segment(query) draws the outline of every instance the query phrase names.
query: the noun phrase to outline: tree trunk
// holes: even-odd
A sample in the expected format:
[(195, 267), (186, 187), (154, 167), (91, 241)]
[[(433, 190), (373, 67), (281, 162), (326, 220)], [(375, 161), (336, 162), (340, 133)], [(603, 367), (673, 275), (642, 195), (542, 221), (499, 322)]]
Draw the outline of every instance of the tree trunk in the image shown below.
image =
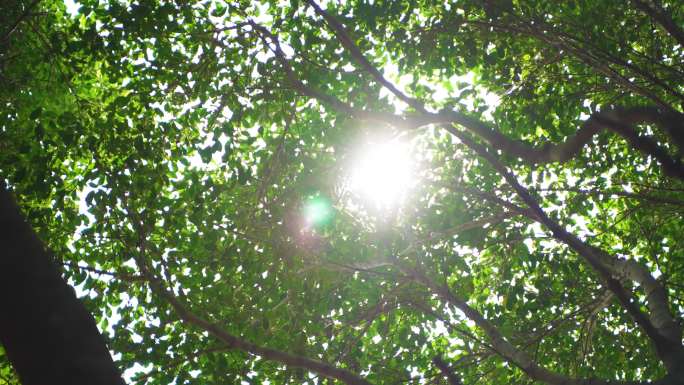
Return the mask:
[(74, 291), (65, 281), (52, 261), (49, 253), (22, 215), (12, 196), (0, 181), (0, 340), (23, 385), (69, 384), (74, 385), (120, 385), (124, 383), (98, 330), (94, 318), (77, 298)]

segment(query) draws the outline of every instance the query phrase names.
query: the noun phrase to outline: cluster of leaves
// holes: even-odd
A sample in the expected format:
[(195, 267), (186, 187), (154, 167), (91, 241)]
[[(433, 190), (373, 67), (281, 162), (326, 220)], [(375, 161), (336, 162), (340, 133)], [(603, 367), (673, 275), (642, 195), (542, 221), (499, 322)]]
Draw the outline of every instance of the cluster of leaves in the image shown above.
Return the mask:
[[(406, 129), (374, 117), (401, 114), (403, 123), (424, 112), (454, 111), (487, 124), (517, 142), (536, 148), (568, 140), (591, 114), (617, 106), (624, 108), (651, 106), (681, 111), (684, 46), (644, 5), (679, 26), (684, 22), (684, 6), (668, 1), (540, 1), (352, 1), (342, 4), (293, 1), (80, 1), (78, 11), (69, 13), (60, 1), (19, 1), (0, 17), (0, 54), (0, 175), (13, 187), (25, 212), (99, 322), (117, 362), (131, 382), (155, 384), (224, 383), (320, 383), (349, 380), (305, 363), (305, 358), (345, 370), (373, 384), (451, 382), (434, 360), (442, 356), (464, 384), (544, 382), (501, 350), (486, 327), (449, 300), (444, 290), (460, 298), (511, 344), (543, 367), (570, 378), (646, 381), (660, 378), (667, 372), (650, 341), (582, 256), (536, 220), (512, 208), (527, 205), (497, 167), (438, 125), (409, 131), (422, 160), (421, 186), (393, 213), (374, 211), (344, 189), (343, 173), (359, 137), (382, 130), (404, 135)], [(665, 288), (671, 311), (679, 322), (684, 307), (683, 183), (664, 175), (656, 158), (642, 154), (617, 135), (602, 130), (566, 163), (531, 164), (501, 150), (500, 160), (539, 203), (546, 214), (588, 244), (645, 266)], [(334, 204), (335, 218), (313, 230), (304, 223), (302, 207), (311, 196), (323, 196)], [(681, 163), (681, 151), (659, 127), (642, 125), (638, 133), (652, 137)], [(294, 364), (222, 337), (217, 328), (237, 339), (303, 359)], [(394, 80), (411, 96), (389, 90), (381, 73)], [(644, 310), (649, 294), (629, 285)], [(8, 373), (9, 363), (2, 357), (0, 375)]]

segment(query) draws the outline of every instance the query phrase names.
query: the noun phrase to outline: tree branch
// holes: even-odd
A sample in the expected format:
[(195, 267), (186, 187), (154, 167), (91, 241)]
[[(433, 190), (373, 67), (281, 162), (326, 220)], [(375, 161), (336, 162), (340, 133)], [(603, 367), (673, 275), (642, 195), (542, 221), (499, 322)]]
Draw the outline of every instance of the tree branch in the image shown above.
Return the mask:
[(564, 187), (562, 188), (532, 189), (528, 189), (531, 191), (535, 191), (543, 193), (546, 192), (570, 192), (590, 196), (596, 196), (603, 195), (607, 197), (622, 197), (632, 199), (639, 200), (661, 204), (664, 204), (684, 207), (684, 201), (670, 198), (631, 192), (615, 190), (610, 191), (592, 190), (570, 187)]
[(85, 266), (67, 262), (62, 263), (63, 266), (84, 271), (85, 271), (99, 275), (103, 275), (110, 276), (113, 278), (128, 282), (139, 281), (145, 281), (146, 277), (139, 275), (108, 271), (94, 268), (89, 266)]
[(648, 269), (634, 260), (614, 257), (602, 250), (592, 246), (596, 255), (602, 264), (616, 276), (631, 280), (638, 283), (642, 288), (646, 296), (647, 306), (651, 312), (649, 318), (658, 332), (667, 338), (672, 341), (681, 341), (682, 337), (682, 330), (678, 323), (671, 314), (667, 298), (667, 293), (664, 286), (654, 278)]
[(8, 39), (11, 35), (21, 23), (24, 20), (29, 16), (32, 9), (36, 7), (41, 0), (35, 0), (30, 4), (28, 5), (24, 11), (14, 23), (10, 27), (4, 34), (1, 39), (5, 40)]
[(252, 343), (229, 333), (219, 326), (208, 321), (187, 309), (173, 293), (166, 289), (162, 281), (151, 270), (141, 255), (136, 255), (134, 258), (138, 267), (143, 275), (147, 277), (149, 285), (154, 292), (168, 302), (182, 321), (195, 326), (207, 332), (231, 348), (241, 350), (261, 357), (265, 359), (279, 362), (288, 366), (302, 368), (322, 376), (339, 380), (348, 385), (372, 385), (368, 381), (349, 371), (327, 363), (269, 348)]
[[(665, 174), (684, 180), (684, 164), (679, 160), (673, 158), (651, 138), (639, 137), (630, 126), (645, 123), (655, 124), (665, 131), (678, 146), (684, 149), (684, 126), (682, 122), (684, 115), (670, 109), (654, 107), (639, 107), (612, 109), (592, 114), (581, 126), (577, 133), (561, 144), (547, 144), (539, 148), (508, 137), (484, 122), (457, 111), (442, 111), (434, 114), (421, 109), (419, 114), (407, 116), (359, 110), (354, 108), (335, 97), (318, 91), (307, 85), (296, 75), (281, 47), (278, 38), (264, 27), (250, 20), (250, 25), (259, 32), (265, 45), (271, 49), (283, 68), (290, 83), (297, 91), (332, 107), (338, 111), (361, 119), (384, 122), (401, 129), (412, 129), (431, 124), (455, 123), (461, 125), (485, 140), (491, 145), (511, 156), (517, 157), (531, 164), (540, 164), (554, 162), (565, 162), (575, 157), (594, 136), (605, 127), (623, 137), (636, 149), (657, 159)], [(376, 77), (384, 86), (393, 86), (384, 79), (377, 69), (365, 59), (358, 48), (352, 42), (341, 25), (313, 2), (309, 0), (313, 7), (318, 10), (335, 29), (338, 37), (346, 47), (356, 53), (357, 60), (363, 60), (364, 68)], [(273, 44), (268, 44), (267, 37)]]
[(444, 111), (437, 113), (423, 112), (419, 114), (402, 116), (393, 114), (359, 110), (330, 95), (325, 94), (310, 87), (300, 80), (294, 72), (280, 46), (278, 39), (262, 26), (252, 22), (252, 26), (273, 42), (273, 51), (286, 73), (288, 80), (297, 91), (332, 107), (338, 111), (365, 120), (384, 122), (400, 129), (412, 129), (431, 124), (444, 124), (451, 123), (460, 125), (482, 138), (495, 148), (511, 156), (519, 158), (531, 165), (555, 162), (564, 163), (575, 157), (603, 128), (607, 128), (625, 138), (633, 147), (646, 155), (650, 155), (657, 159), (666, 175), (684, 180), (684, 165), (680, 160), (673, 158), (651, 138), (638, 136), (630, 126), (645, 123), (655, 124), (665, 131), (680, 148), (684, 148), (684, 125), (682, 121), (683, 115), (673, 111), (655, 107), (639, 107), (615, 109), (594, 113), (583, 123), (578, 131), (564, 142), (557, 144), (547, 144), (539, 148), (515, 139), (510, 138), (494, 129), (484, 122), (457, 111)]
[[(565, 230), (562, 226), (548, 217), (530, 194), (502, 164), (482, 146), (454, 128), (452, 124), (459, 124), (488, 142), (491, 146), (512, 156), (516, 156), (532, 164), (570, 160), (602, 129), (607, 128), (621, 135), (635, 148), (657, 159), (666, 174), (684, 179), (684, 165), (669, 156), (653, 139), (640, 137), (630, 126), (642, 123), (656, 124), (673, 136), (673, 126), (681, 127), (681, 123), (673, 121), (664, 108), (644, 107), (627, 108), (597, 112), (587, 119), (575, 136), (560, 144), (546, 146), (540, 149), (507, 137), (483, 122), (456, 111), (443, 111), (439, 113), (423, 112), (409, 121), (417, 128), (422, 125), (448, 123), (447, 130), (456, 136), (469, 147), (488, 160), (516, 191), (531, 211), (531, 217), (546, 226), (554, 236), (580, 254), (600, 276), (606, 286), (614, 293), (622, 305), (652, 340), (660, 357), (669, 369), (673, 368), (679, 358), (684, 356), (681, 341), (674, 341), (668, 337), (673, 333), (655, 326), (651, 319), (639, 309), (631, 293), (627, 292), (616, 277), (617, 271), (604, 263), (596, 250)], [(331, 106), (341, 112), (359, 117), (364, 115), (391, 124), (395, 122), (405, 125), (410, 119), (394, 115), (384, 116), (354, 109), (334, 97), (316, 91), (309, 87), (296, 76), (282, 50), (276, 37), (263, 27), (253, 23), (253, 27), (261, 32), (264, 43), (272, 49), (286, 72), (288, 79), (298, 91)], [(342, 28), (338, 33), (338, 39), (346, 33)], [(668, 302), (664, 301), (648, 301), (653, 305), (660, 302)], [(266, 37), (270, 39), (274, 47), (268, 44)], [(663, 311), (655, 311), (661, 316)], [(664, 322), (654, 322), (662, 326)], [(660, 293), (656, 290), (650, 293)]]
[(452, 368), (437, 354), (432, 360), (433, 366), (434, 364), (447, 379), (450, 385), (463, 385), (461, 381), (459, 376), (453, 372)]
[(340, 43), (348, 50), (353, 58), (383, 86), (389, 90), (398, 98), (416, 110), (422, 112), (426, 112), (425, 108), (422, 102), (417, 99), (408, 96), (401, 91), (393, 84), (385, 78), (381, 72), (372, 64), (371, 64), (351, 38), (342, 24), (326, 11), (322, 9), (314, 0), (307, 0), (307, 3), (312, 6), (317, 13), (323, 17), (327, 23), (333, 30)]
[[(651, 312), (649, 319), (660, 333), (672, 341), (680, 341), (682, 332), (681, 328), (670, 312), (665, 287), (657, 281), (645, 267), (633, 260), (614, 257), (600, 249), (592, 246), (588, 246), (593, 250), (596, 259), (615, 277), (622, 281), (626, 279), (639, 283), (642, 287), (646, 296), (648, 308)], [(520, 208), (491, 194), (469, 189), (461, 189), (462, 191), (479, 196), (498, 204), (511, 209), (531, 219), (544, 224), (539, 216), (534, 214), (532, 210)]]
[(618, 64), (656, 84), (662, 87), (668, 92), (682, 99), (683, 95), (659, 79), (655, 78), (648, 72), (637, 68), (631, 64), (600, 50), (598, 55), (576, 43), (581, 43), (592, 46), (592, 44), (567, 35), (562, 32), (554, 31), (555, 35), (550, 33), (554, 28), (538, 18), (533, 24), (529, 20), (521, 19), (517, 25), (509, 23), (503, 24), (471, 19), (468, 24), (481, 28), (492, 28), (509, 33), (516, 33), (532, 37), (554, 49), (561, 49), (574, 55), (579, 60), (597, 72), (611, 79), (626, 89), (650, 99), (661, 108), (670, 108), (669, 104), (649, 89), (635, 82), (612, 67), (608, 63)]
[[(560, 224), (548, 217), (535, 199), (499, 161), (493, 154), (489, 153), (485, 147), (477, 143), (452, 126), (447, 126), (446, 129), (479, 155), (487, 160), (517, 193), (534, 214), (533, 218), (548, 228), (556, 239), (567, 245), (585, 259), (599, 276), (608, 289), (612, 291), (621, 304), (651, 339), (655, 347), (659, 357), (670, 371), (675, 370), (684, 357), (684, 349), (681, 344), (681, 330), (673, 319), (667, 306), (667, 298), (662, 298), (648, 303), (653, 314), (648, 315), (640, 310), (631, 293), (627, 292), (620, 281), (622, 271), (617, 270), (614, 265), (607, 263), (616, 259), (592, 246), (588, 245), (574, 235), (566, 231)], [(654, 289), (648, 293), (656, 296), (665, 293)], [(667, 310), (658, 308), (664, 303)], [(672, 322), (664, 319), (666, 313)], [(673, 339), (676, 334), (680, 338)]]
[(143, 373), (132, 378), (136, 383), (140, 383), (155, 375), (163, 372), (167, 372), (174, 368), (204, 355), (213, 353), (222, 352), (229, 350), (229, 348), (225, 346), (217, 346), (200, 350), (191, 354), (183, 355), (169, 362), (165, 365), (160, 367), (154, 368), (147, 373)]
[[(444, 238), (452, 237), (462, 232), (478, 228), (481, 228), (486, 225), (494, 226), (504, 220), (521, 214), (516, 210), (502, 212), (491, 216), (467, 222), (441, 232), (430, 233), (432, 234), (411, 244), (397, 255), (402, 256), (408, 253), (415, 251), (425, 244)], [(390, 264), (388, 260), (386, 264)]]
[(659, 9), (656, 4), (652, 6), (641, 0), (632, 0), (633, 4), (663, 27), (683, 48), (684, 46), (684, 32), (671, 18), (665, 10)]
[(497, 328), (479, 312), (470, 306), (466, 300), (452, 293), (446, 285), (437, 284), (416, 268), (407, 267), (399, 260), (395, 259), (397, 266), (407, 275), (430, 290), (447, 303), (459, 309), (464, 315), (475, 323), (487, 336), (493, 350), (507, 361), (519, 367), (531, 378), (548, 384), (577, 385), (646, 385), (655, 383), (641, 382), (625, 382), (606, 380), (594, 378), (580, 379), (573, 379), (551, 371), (539, 365), (525, 352), (517, 348), (506, 339)]
[(285, 73), (287, 80), (294, 89), (304, 95), (315, 99), (324, 104), (328, 105), (339, 112), (359, 119), (380, 122), (392, 125), (394, 127), (407, 129), (419, 127), (430, 123), (430, 121), (425, 121), (424, 117), (418, 117), (402, 116), (389, 113), (376, 112), (357, 109), (342, 101), (334, 96), (323, 93), (306, 84), (298, 77), (282, 49), (279, 39), (266, 28), (252, 21), (248, 22), (255, 30), (259, 32), (260, 36), (265, 45), (271, 50), (282, 67)]
[(607, 128), (626, 139), (634, 148), (657, 159), (666, 174), (684, 180), (684, 166), (682, 162), (673, 158), (651, 138), (639, 137), (631, 127), (637, 124), (648, 123), (656, 125), (668, 133), (675, 143), (681, 146), (684, 139), (684, 133), (683, 116), (673, 111), (668, 111), (655, 107), (634, 107), (630, 108), (613, 109), (592, 114), (582, 125), (575, 135), (568, 138), (565, 142), (557, 144), (548, 144), (540, 148), (535, 147), (517, 140), (511, 139), (483, 122), (456, 111), (450, 111), (438, 113), (442, 118), (435, 117), (432, 123), (454, 123), (462, 126), (485, 140), (493, 147), (511, 156), (517, 157), (531, 164), (539, 164), (553, 162), (565, 162), (575, 157), (593, 137), (603, 128)]
[[(663, 171), (666, 175), (684, 180), (684, 165), (680, 159), (672, 158), (665, 149), (660, 146), (656, 141), (649, 137), (640, 137), (637, 133), (630, 125), (626, 124), (619, 117), (613, 117), (609, 115), (605, 116), (597, 116), (596, 119), (600, 124), (621, 136), (633, 147), (645, 155), (653, 156), (660, 164)], [(677, 135), (684, 135), (681, 132)]]

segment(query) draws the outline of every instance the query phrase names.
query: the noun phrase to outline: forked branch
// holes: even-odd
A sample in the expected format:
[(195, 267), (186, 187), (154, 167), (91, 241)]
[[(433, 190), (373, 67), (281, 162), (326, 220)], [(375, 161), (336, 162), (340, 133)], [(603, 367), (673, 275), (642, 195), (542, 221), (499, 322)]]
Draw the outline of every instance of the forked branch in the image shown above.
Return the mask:
[(231, 334), (218, 325), (207, 320), (191, 311), (178, 299), (174, 293), (167, 289), (162, 279), (157, 276), (147, 262), (146, 258), (145, 237), (142, 222), (134, 218), (133, 222), (139, 236), (138, 245), (139, 252), (135, 253), (134, 258), (136, 264), (141, 273), (145, 277), (152, 291), (169, 303), (179, 318), (184, 322), (199, 328), (209, 333), (230, 348), (239, 350), (262, 357), (264, 359), (279, 362), (290, 367), (301, 368), (324, 377), (338, 380), (348, 385), (372, 385), (370, 382), (350, 371), (322, 361), (316, 360), (255, 344), (237, 336)]
[(575, 379), (549, 370), (539, 365), (529, 354), (510, 343), (497, 327), (486, 318), (477, 310), (470, 306), (465, 299), (455, 294), (445, 285), (440, 285), (430, 278), (423, 272), (417, 268), (409, 267), (397, 259), (396, 264), (402, 272), (427, 288), (446, 303), (459, 309), (465, 316), (476, 324), (485, 334), (491, 347), (497, 354), (510, 363), (517, 366), (531, 378), (548, 384), (577, 385), (651, 385), (659, 383), (637, 382), (626, 382), (606, 380), (595, 378)]
[[(490, 124), (457, 111), (443, 111), (435, 113), (420, 109), (417, 114), (403, 115), (362, 110), (355, 108), (335, 97), (321, 92), (301, 80), (296, 74), (282, 49), (278, 38), (267, 29), (257, 23), (251, 22), (252, 27), (259, 32), (264, 44), (270, 48), (281, 65), (288, 81), (295, 90), (333, 108), (339, 112), (364, 120), (384, 122), (400, 129), (413, 129), (432, 124), (458, 124), (485, 140), (493, 147), (510, 156), (518, 158), (531, 165), (535, 165), (556, 162), (564, 163), (577, 156), (593, 138), (598, 133), (604, 129), (608, 129), (623, 137), (631, 146), (646, 155), (654, 157), (660, 164), (665, 174), (684, 180), (684, 165), (680, 159), (672, 156), (652, 138), (639, 136), (633, 127), (639, 124), (652, 124), (662, 129), (680, 149), (684, 147), (684, 115), (677, 112), (657, 107), (639, 107), (610, 109), (592, 114), (581, 126), (578, 131), (563, 142), (555, 144), (549, 143), (540, 147), (535, 146), (510, 138), (491, 126)], [(366, 59), (365, 64), (374, 70), (370, 72), (375, 75), (380, 82), (391, 90), (396, 88), (388, 81)], [(347, 39), (343, 29), (339, 33), (343, 42)], [(397, 96), (404, 95), (398, 91)]]
[[(646, 271), (635, 269), (632, 263), (627, 268), (627, 262), (623, 262), (597, 248), (587, 244), (571, 233), (545, 213), (534, 197), (518, 182), (516, 177), (491, 153), (483, 146), (452, 126), (448, 126), (447, 130), (457, 137), (467, 146), (489, 162), (516, 192), (533, 213), (530, 217), (548, 228), (556, 239), (568, 246), (580, 255), (593, 269), (599, 276), (606, 287), (613, 292), (622, 306), (649, 337), (655, 346), (657, 354), (669, 370), (676, 370), (681, 360), (684, 356), (684, 349), (681, 344), (681, 329), (669, 310), (665, 291), (655, 279)], [(625, 289), (620, 280), (626, 276), (642, 284), (647, 291), (650, 314), (644, 313), (639, 307), (632, 293)]]

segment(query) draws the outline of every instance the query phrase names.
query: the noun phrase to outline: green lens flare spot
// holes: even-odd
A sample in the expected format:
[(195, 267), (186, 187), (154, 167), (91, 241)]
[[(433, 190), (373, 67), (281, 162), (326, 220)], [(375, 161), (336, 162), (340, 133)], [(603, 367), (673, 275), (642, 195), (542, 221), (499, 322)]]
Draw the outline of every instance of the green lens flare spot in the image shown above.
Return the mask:
[(304, 205), (304, 216), (307, 224), (317, 226), (326, 224), (330, 222), (333, 216), (333, 209), (331, 203), (324, 197), (317, 196), (308, 199)]

